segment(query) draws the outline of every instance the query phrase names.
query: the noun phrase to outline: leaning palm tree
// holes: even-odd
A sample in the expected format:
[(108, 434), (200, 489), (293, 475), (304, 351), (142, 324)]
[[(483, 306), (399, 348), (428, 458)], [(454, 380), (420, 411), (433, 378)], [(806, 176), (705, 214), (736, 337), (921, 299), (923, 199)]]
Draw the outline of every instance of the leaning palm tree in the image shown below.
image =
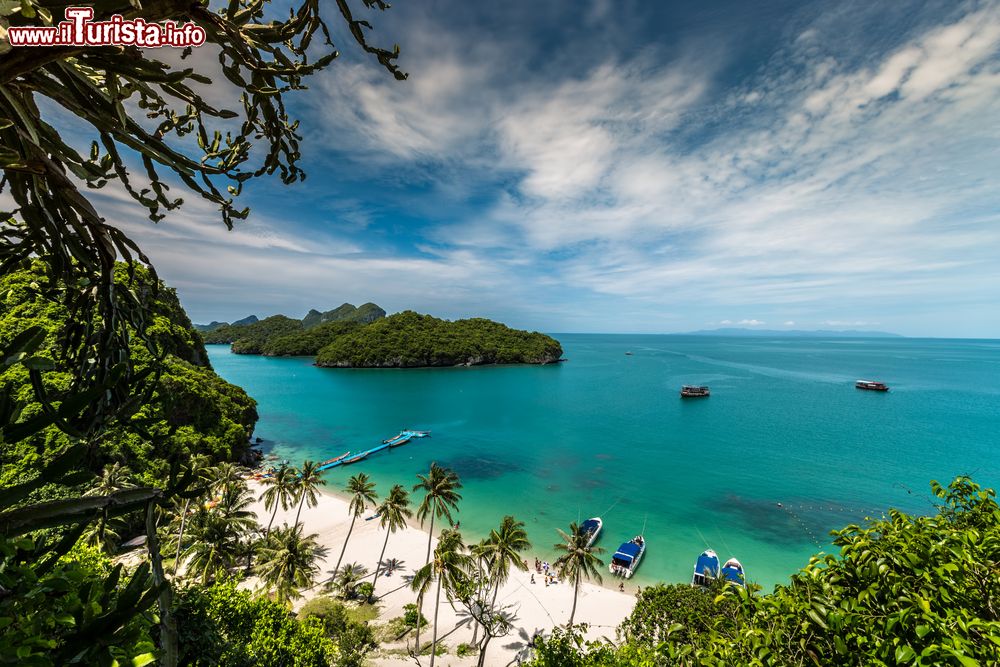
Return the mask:
[(573, 603), (569, 620), (568, 627), (572, 628), (577, 602), (580, 583), (582, 579), (594, 579), (600, 584), (601, 578), (598, 567), (604, 564), (595, 554), (604, 553), (602, 548), (588, 546), (590, 532), (582, 531), (576, 523), (571, 523), (569, 533), (556, 529), (563, 541), (554, 545), (557, 550), (564, 552), (555, 562), (555, 566), (559, 569), (561, 575), (567, 578), (573, 583), (574, 589)]
[(319, 569), (318, 561), (325, 556), (327, 550), (316, 542), (317, 534), (303, 536), (300, 525), (277, 528), (261, 547), (256, 571), (261, 581), (271, 589), (274, 600), (286, 605), (301, 596), (301, 590), (312, 585), (313, 580)]
[(295, 521), (295, 525), (299, 525), (299, 520), (303, 504), (307, 504), (310, 507), (315, 507), (318, 503), (319, 492), (318, 487), (327, 483), (321, 476), (318, 463), (307, 460), (302, 463), (295, 485), (295, 492), (298, 498), (298, 508)]
[(357, 517), (361, 516), (365, 511), (368, 504), (374, 504), (377, 498), (374, 485), (366, 474), (361, 473), (350, 478), (346, 486), (346, 491), (352, 496), (348, 509), (351, 516), (351, 523), (334, 571), (337, 572), (340, 568), (343, 557)]
[(525, 572), (527, 568), (522, 557), (522, 553), (530, 548), (524, 522), (516, 520), (513, 516), (508, 515), (503, 517), (500, 526), (496, 529), (492, 530), (486, 544), (486, 553), (488, 561), (490, 578), (494, 584), (493, 601), (494, 605), (500, 587), (509, 579), (511, 565)]
[(379, 506), (380, 527), (386, 530), (386, 535), (382, 550), (377, 561), (375, 575), (372, 585), (371, 596), (374, 600), (375, 586), (379, 578), (380, 570), (378, 564), (383, 562), (389, 536), (406, 525), (406, 519), (412, 516), (412, 512), (409, 508), (409, 494), (405, 488), (397, 484), (391, 488), (389, 493)]
[[(467, 553), (460, 533), (456, 530), (444, 530), (441, 535), (434, 553), (434, 559), (415, 573), (411, 588), (418, 593), (418, 598), (422, 598), (433, 582), (436, 586), (430, 666), (434, 666), (438, 629), (438, 613), (440, 605), (440, 597), (442, 586), (452, 591), (458, 588), (466, 579), (472, 566), (473, 560)], [(415, 649), (419, 656), (419, 643)]]
[(272, 514), (265, 532), (265, 537), (269, 536), (279, 505), (286, 511), (294, 501), (295, 495), (296, 473), (295, 469), (282, 463), (269, 477), (265, 477), (262, 482), (265, 487), (259, 498), (264, 501), (265, 509), (272, 510)]
[[(446, 519), (450, 525), (453, 521), (452, 510), (457, 510), (457, 505), (463, 496), (457, 492), (462, 486), (457, 474), (453, 470), (440, 466), (433, 462), (427, 475), (417, 475), (420, 482), (413, 487), (414, 492), (423, 490), (424, 496), (417, 510), (416, 514), (422, 526), (426, 518), (430, 518), (425, 566), (430, 562), (435, 517)], [(416, 629), (416, 651), (419, 656), (420, 650), (420, 627), (419, 622)], [(422, 612), (423, 595), (419, 594), (417, 600), (418, 612)]]

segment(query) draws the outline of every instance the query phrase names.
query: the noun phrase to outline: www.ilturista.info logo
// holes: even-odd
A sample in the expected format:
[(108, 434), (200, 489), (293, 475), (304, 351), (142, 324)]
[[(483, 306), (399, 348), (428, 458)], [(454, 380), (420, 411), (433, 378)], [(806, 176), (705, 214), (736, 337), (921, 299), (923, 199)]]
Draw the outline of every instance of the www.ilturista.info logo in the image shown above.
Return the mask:
[(54, 26), (12, 26), (7, 29), (8, 42), (15, 47), (73, 46), (134, 46), (148, 48), (201, 46), (206, 40), (206, 30), (192, 22), (181, 24), (169, 20), (162, 23), (146, 22), (143, 18), (127, 19), (115, 14), (105, 21), (92, 21), (95, 11), (90, 7), (68, 7), (65, 11), (65, 20)]

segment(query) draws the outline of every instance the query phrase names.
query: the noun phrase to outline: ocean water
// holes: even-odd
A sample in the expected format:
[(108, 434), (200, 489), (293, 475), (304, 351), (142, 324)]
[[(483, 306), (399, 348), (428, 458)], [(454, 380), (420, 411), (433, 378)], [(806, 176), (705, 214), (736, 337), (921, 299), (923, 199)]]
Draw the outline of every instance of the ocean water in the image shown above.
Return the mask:
[[(689, 581), (696, 556), (709, 545), (724, 559), (735, 555), (744, 564), (748, 578), (768, 589), (807, 563), (810, 554), (833, 550), (828, 531), (896, 507), (913, 512), (932, 512), (928, 482), (968, 473), (983, 485), (1000, 486), (1000, 340), (735, 338), (690, 336), (562, 334), (566, 362), (558, 365), (401, 370), (322, 369), (305, 359), (232, 355), (225, 346), (209, 346), (211, 361), (222, 377), (245, 388), (259, 402), (258, 434), (268, 450), (295, 463), (370, 448), (405, 427), (431, 430), (433, 435), (326, 474), (330, 489), (341, 487), (348, 476), (365, 471), (384, 493), (395, 482), (411, 487), (433, 460), (457, 470), (464, 484), (460, 521), (469, 538), (481, 537), (507, 513), (525, 520), (536, 554), (552, 556), (558, 528), (594, 515), (603, 516), (605, 559), (622, 542), (643, 531), (649, 546), (634, 582)], [(681, 384), (709, 384), (713, 393), (708, 399), (679, 399)], [(878, 379), (892, 385), (888, 394), (855, 390), (856, 378)]]

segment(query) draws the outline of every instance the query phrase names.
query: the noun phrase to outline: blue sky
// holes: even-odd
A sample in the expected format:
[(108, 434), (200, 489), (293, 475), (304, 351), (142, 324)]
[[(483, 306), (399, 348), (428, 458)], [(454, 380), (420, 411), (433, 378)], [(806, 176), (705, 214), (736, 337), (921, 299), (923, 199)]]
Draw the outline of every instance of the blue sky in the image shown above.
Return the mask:
[[(196, 321), (281, 313), (300, 317), (309, 308), (375, 301), (391, 312), (410, 308), (444, 317), (487, 316), (521, 327), (548, 331), (669, 332), (724, 326), (881, 329), (912, 335), (1000, 337), (1000, 5), (996, 2), (650, 2), (562, 0), (496, 3), (400, 0), (390, 11), (372, 16), (375, 41), (400, 44), (409, 81), (396, 82), (340, 38), (343, 57), (291, 101), (303, 125), (306, 182), (289, 187), (258, 180), (241, 199), (255, 211), (247, 223), (228, 233), (207, 204), (190, 199), (181, 213), (154, 226), (120, 201), (105, 209), (138, 240)], [(225, 85), (208, 91), (216, 104), (232, 103)]]

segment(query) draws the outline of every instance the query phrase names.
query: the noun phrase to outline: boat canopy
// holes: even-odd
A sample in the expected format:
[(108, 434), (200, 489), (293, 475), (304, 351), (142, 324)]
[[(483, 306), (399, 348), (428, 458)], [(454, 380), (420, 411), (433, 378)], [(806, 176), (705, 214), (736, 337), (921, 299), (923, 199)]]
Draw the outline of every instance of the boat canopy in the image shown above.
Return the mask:
[(720, 561), (716, 554), (713, 552), (706, 551), (701, 554), (697, 560), (694, 572), (698, 575), (706, 575), (710, 577), (717, 577), (719, 573)]
[(639, 554), (641, 550), (641, 546), (632, 542), (628, 542), (621, 545), (618, 550), (614, 555), (613, 559), (623, 561), (626, 563), (631, 563)]
[(741, 569), (733, 566), (727, 566), (722, 568), (722, 574), (731, 582), (741, 586), (745, 586), (745, 579), (744, 574)]
[(601, 526), (597, 519), (593, 518), (585, 521), (580, 525), (580, 532), (585, 533), (591, 533), (597, 530)]

